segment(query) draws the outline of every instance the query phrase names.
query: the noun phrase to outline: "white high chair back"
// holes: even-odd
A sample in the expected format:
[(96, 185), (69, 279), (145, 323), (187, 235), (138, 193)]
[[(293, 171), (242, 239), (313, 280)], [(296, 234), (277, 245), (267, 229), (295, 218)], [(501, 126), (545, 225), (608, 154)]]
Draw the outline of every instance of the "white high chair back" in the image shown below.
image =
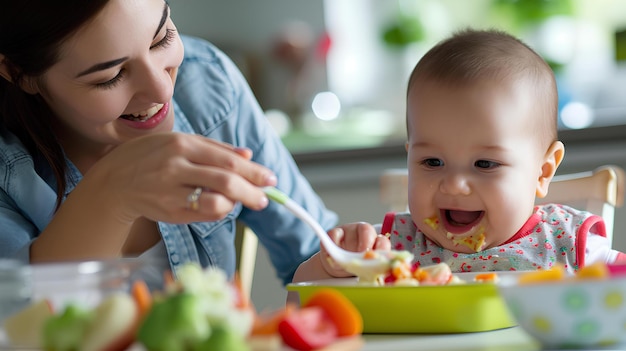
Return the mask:
[(252, 286), (256, 264), (258, 245), (258, 239), (254, 232), (248, 227), (241, 223), (237, 223), (237, 230), (235, 239), (235, 243), (237, 258), (237, 271), (243, 291), (249, 299), (251, 295)]
[[(536, 199), (536, 204), (549, 203), (557, 203), (564, 204), (599, 215), (604, 219), (607, 236), (612, 242), (614, 225), (615, 208), (623, 205), (624, 195), (624, 170), (618, 166), (608, 165), (596, 168), (592, 171), (555, 176), (550, 185), (548, 195), (544, 198)], [(387, 169), (380, 177), (380, 193), (381, 201), (391, 211), (406, 211), (408, 207), (408, 173), (406, 169)]]

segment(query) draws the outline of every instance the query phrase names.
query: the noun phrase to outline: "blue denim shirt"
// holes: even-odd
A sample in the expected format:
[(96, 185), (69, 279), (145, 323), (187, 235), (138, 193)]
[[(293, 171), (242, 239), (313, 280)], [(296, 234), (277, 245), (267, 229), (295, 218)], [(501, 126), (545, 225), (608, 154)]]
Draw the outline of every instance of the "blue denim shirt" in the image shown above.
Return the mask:
[[(299, 171), (292, 157), (270, 126), (241, 73), (224, 54), (206, 41), (183, 36), (185, 55), (179, 70), (172, 104), (176, 115), (175, 131), (198, 134), (235, 145), (250, 148), (253, 152), (253, 160), (273, 170), (278, 178), (278, 188), (284, 191), (304, 207), (327, 229), (335, 225), (337, 220), (336, 214), (328, 210)], [(206, 265), (217, 265), (233, 275), (235, 268), (234, 236), (236, 219), (251, 227), (268, 251), (279, 278), (285, 283), (290, 281), (298, 265), (319, 249), (319, 242), (312, 230), (281, 206), (271, 202), (263, 211), (253, 211), (238, 204), (223, 220), (185, 225), (157, 223), (167, 251), (170, 265), (174, 270), (183, 263), (193, 261)], [(15, 136), (0, 127), (0, 257), (14, 257), (28, 263), (30, 245), (51, 220), (56, 200), (56, 183), (48, 166), (43, 160), (34, 160)], [(67, 159), (69, 168), (67, 193), (68, 195), (83, 176)]]

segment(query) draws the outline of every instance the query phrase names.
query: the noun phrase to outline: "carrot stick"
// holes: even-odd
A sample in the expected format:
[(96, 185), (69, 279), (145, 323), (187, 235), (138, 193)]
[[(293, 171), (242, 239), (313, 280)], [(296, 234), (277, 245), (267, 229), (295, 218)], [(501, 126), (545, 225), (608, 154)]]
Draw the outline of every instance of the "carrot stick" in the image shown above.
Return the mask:
[(150, 291), (145, 281), (141, 280), (135, 280), (132, 284), (131, 290), (131, 294), (138, 308), (140, 318), (143, 318), (148, 312), (152, 306), (153, 299)]

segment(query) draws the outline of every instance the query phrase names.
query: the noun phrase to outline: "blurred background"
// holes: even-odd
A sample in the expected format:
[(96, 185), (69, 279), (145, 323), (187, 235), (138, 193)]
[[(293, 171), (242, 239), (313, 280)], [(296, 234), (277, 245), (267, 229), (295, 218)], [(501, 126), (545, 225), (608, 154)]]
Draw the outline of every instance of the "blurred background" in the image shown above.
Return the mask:
[[(603, 164), (617, 164), (626, 167), (626, 1), (620, 0), (330, 0), (321, 1), (299, 0), (169, 0), (173, 18), (180, 32), (208, 39), (227, 53), (243, 71), (268, 117), (313, 186), (330, 208), (338, 212), (341, 222), (363, 221), (380, 222), (386, 210), (378, 196), (378, 180), (384, 169), (405, 167), (405, 88), (411, 69), (424, 53), (438, 41), (462, 28), (499, 28), (518, 36), (544, 57), (554, 69), (558, 81), (560, 113), (559, 119), (560, 137), (566, 145), (566, 158), (558, 173), (568, 173), (592, 169)], [(276, 281), (262, 251), (259, 255), (252, 300), (260, 307), (279, 305), (284, 301), (282, 292), (269, 297), (265, 290)], [(626, 209), (617, 212), (616, 229), (616, 248), (626, 252)]]
[(561, 128), (572, 129), (625, 123), (626, 93), (619, 86), (626, 78), (623, 61), (626, 57), (626, 2), (622, 0), (478, 0), (466, 1), (444, 0), (348, 0), (336, 1), (276, 0), (251, 1), (241, 0), (171, 0), (172, 15), (181, 32), (196, 35), (210, 40), (230, 54), (247, 76), (263, 108), (294, 151), (303, 151), (366, 147), (404, 138), (404, 107), (405, 83), (412, 68), (426, 50), (455, 30), (467, 27), (504, 29), (523, 39), (551, 63), (559, 80), (561, 103)]

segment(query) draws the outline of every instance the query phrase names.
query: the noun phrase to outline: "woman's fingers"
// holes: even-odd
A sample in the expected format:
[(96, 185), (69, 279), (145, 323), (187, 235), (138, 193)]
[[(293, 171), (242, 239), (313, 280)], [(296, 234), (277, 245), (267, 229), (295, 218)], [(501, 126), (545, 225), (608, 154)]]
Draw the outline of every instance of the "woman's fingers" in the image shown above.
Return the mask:
[(276, 185), (276, 177), (272, 171), (262, 165), (249, 161), (253, 154), (249, 149), (236, 147), (210, 139), (199, 136), (193, 136), (193, 143), (187, 159), (191, 162), (201, 166), (214, 166), (236, 174), (240, 176), (256, 186), (271, 186)]
[[(259, 210), (267, 206), (268, 200), (260, 186), (276, 185), (276, 178), (272, 170), (250, 161), (253, 152), (246, 148), (239, 148), (200, 136), (177, 133), (162, 133), (135, 139), (121, 145), (95, 165), (85, 176), (98, 178), (96, 182), (107, 189), (105, 196), (116, 197), (119, 204), (116, 208), (120, 218), (130, 220), (142, 216), (155, 220), (181, 223), (195, 221), (218, 220), (227, 215), (234, 207), (237, 201), (252, 209)], [(202, 190), (199, 194), (191, 196), (198, 187)]]
[(210, 166), (193, 164), (188, 166), (186, 173), (181, 180), (191, 188), (199, 186), (207, 192), (220, 194), (229, 199), (235, 202), (239, 201), (245, 206), (254, 210), (261, 210), (267, 206), (268, 200), (266, 195), (259, 186), (251, 183), (246, 179), (238, 174), (215, 166)]

